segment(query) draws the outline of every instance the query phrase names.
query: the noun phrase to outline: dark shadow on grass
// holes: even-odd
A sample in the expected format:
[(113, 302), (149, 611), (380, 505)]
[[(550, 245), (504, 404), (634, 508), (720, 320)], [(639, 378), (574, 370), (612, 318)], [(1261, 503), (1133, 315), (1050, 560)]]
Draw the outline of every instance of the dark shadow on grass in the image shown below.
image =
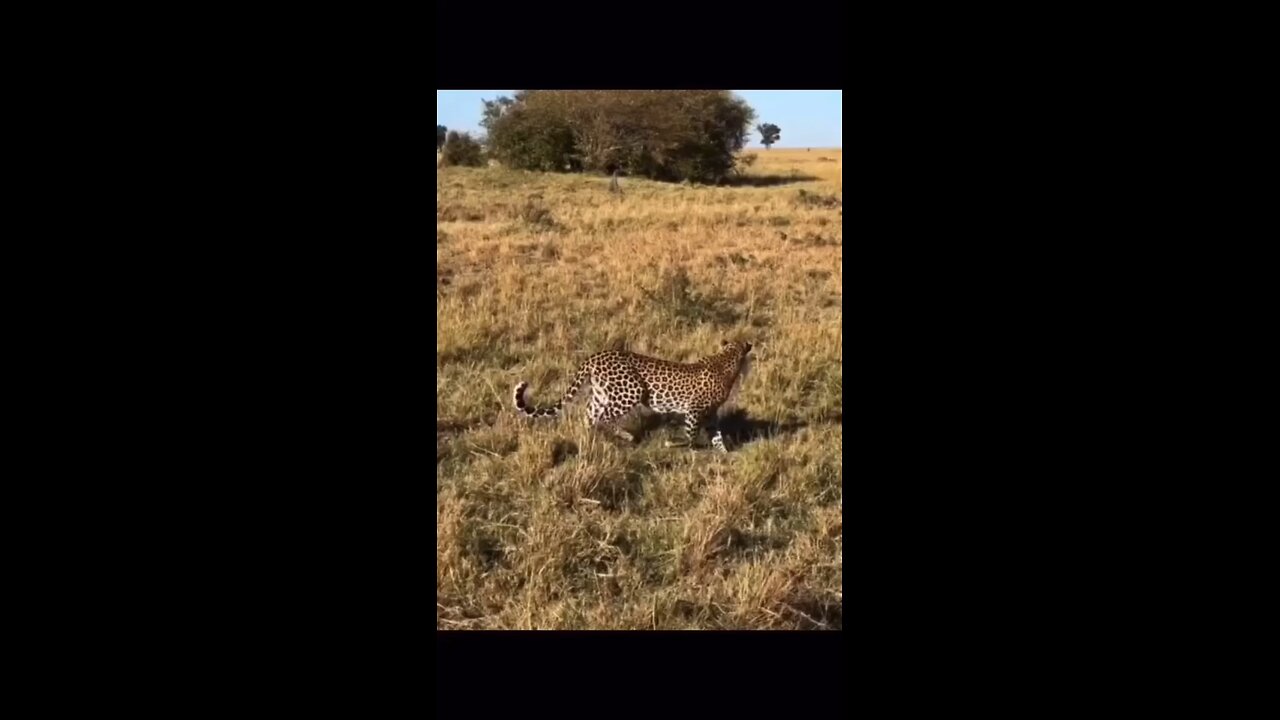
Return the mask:
[(458, 433), (468, 428), (468, 424), (464, 422), (448, 420), (441, 420), (437, 417), (436, 426), (437, 435), (453, 433)]
[(812, 630), (842, 630), (843, 621), (842, 612), (842, 603), (831, 597), (826, 597), (811, 593), (800, 592), (779, 607), (784, 616), (788, 616), (798, 625), (799, 629)]
[(783, 551), (791, 544), (791, 538), (778, 536), (765, 533), (755, 533), (744, 531), (736, 531), (734, 537), (734, 542), (730, 548), (730, 552), (738, 556), (750, 556)]
[(742, 408), (735, 408), (719, 419), (719, 426), (727, 440), (736, 444), (742, 444), (779, 435), (793, 433), (808, 426), (806, 422), (776, 422), (750, 418)]
[(612, 512), (618, 512), (628, 508), (638, 506), (643, 497), (645, 474), (630, 468), (621, 479), (599, 485), (588, 494), (590, 498), (598, 501), (604, 510)]
[(551, 463), (553, 467), (561, 464), (569, 459), (578, 455), (580, 451), (576, 443), (566, 439), (557, 439), (553, 445), (551, 453)]
[[(734, 408), (718, 419), (718, 424), (726, 441), (738, 445), (781, 435), (791, 434), (810, 425), (804, 421), (779, 422), (750, 418), (742, 408)], [(671, 440), (683, 440), (683, 416), (676, 414), (658, 414), (644, 411), (633, 422), (631, 426), (643, 440), (665, 426), (670, 427)], [(695, 447), (709, 447), (709, 434), (704, 430), (695, 441)], [(842, 412), (838, 411), (822, 421), (842, 425)]]
[(819, 177), (803, 174), (794, 175), (744, 175), (732, 176), (725, 179), (724, 184), (731, 187), (768, 187), (805, 182), (819, 181)]
[(496, 416), (491, 415), (482, 417), (455, 419), (446, 419), (436, 418), (436, 430), (437, 436), (449, 434), (458, 434), (484, 426), (492, 426), (497, 420)]

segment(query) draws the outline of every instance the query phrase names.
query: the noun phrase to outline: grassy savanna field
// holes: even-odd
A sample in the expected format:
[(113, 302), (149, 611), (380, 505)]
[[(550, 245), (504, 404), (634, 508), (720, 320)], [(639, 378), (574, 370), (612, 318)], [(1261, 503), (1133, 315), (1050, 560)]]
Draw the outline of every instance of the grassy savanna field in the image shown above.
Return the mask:
[[(437, 168), (437, 629), (842, 629), (842, 193), (840, 149), (760, 151), (743, 184), (724, 187), (690, 186), (621, 178), (622, 196), (612, 195), (606, 177), (519, 172), (498, 168)], [(714, 453), (704, 432), (695, 449), (663, 447), (681, 431), (661, 418), (636, 416), (625, 425), (639, 437), (633, 446), (586, 429), (583, 420), (589, 390), (580, 391), (561, 418), (530, 420), (512, 411), (512, 387), (527, 379), (532, 403), (550, 405), (563, 393), (578, 364), (595, 351), (615, 347), (686, 363), (717, 351), (722, 338), (753, 342), (754, 362), (723, 422), (730, 453)]]

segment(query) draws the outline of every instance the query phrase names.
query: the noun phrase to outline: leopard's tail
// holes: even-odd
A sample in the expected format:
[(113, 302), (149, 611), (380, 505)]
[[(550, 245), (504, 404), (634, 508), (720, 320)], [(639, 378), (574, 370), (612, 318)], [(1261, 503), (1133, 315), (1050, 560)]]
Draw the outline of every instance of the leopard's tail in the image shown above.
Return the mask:
[(513, 394), (514, 403), (517, 411), (531, 417), (554, 417), (559, 415), (564, 405), (572, 400), (579, 389), (591, 372), (585, 364), (576, 372), (570, 385), (560, 400), (554, 405), (542, 409), (527, 403), (524, 396), (528, 383), (522, 381), (515, 386)]

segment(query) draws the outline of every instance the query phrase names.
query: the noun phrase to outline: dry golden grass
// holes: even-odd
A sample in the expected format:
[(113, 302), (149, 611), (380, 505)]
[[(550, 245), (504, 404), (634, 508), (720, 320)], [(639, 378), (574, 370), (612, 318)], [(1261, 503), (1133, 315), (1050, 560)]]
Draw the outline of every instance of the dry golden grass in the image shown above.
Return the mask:
[[(621, 197), (608, 193), (608, 178), (463, 168), (437, 169), (437, 628), (442, 629), (842, 628), (842, 364), (840, 338), (842, 263), (841, 150), (761, 150), (745, 185), (730, 187), (674, 185), (623, 178)], [(695, 450), (663, 447), (669, 431), (657, 418), (637, 417), (630, 425), (640, 442), (627, 447), (584, 428), (582, 393), (561, 419), (532, 421), (512, 412), (511, 388), (528, 379), (532, 401), (547, 405), (558, 398), (579, 362), (595, 351), (617, 345), (658, 357), (687, 362), (716, 351), (722, 337), (751, 340), (756, 361), (726, 419), (727, 456), (710, 451), (705, 434)]]

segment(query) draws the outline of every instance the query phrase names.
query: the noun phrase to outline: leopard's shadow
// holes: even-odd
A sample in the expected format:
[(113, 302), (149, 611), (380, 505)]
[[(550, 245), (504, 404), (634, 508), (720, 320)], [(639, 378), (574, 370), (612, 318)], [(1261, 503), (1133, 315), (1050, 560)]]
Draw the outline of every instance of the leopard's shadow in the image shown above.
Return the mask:
[[(731, 443), (739, 445), (780, 435), (793, 433), (808, 426), (808, 423), (799, 421), (778, 422), (752, 418), (742, 408), (734, 408), (719, 418), (718, 423), (725, 439)], [(645, 412), (638, 418), (637, 427), (646, 437), (665, 426), (671, 426), (673, 430), (673, 437), (680, 437), (681, 433), (674, 429), (681, 426), (682, 416), (678, 414), (660, 414)], [(707, 433), (703, 431), (695, 442), (696, 446), (708, 445)]]
[(788, 421), (780, 422), (751, 418), (742, 408), (734, 408), (719, 418), (719, 425), (726, 439), (735, 444), (743, 444), (780, 435), (790, 434), (807, 427), (809, 423), (801, 421)]

